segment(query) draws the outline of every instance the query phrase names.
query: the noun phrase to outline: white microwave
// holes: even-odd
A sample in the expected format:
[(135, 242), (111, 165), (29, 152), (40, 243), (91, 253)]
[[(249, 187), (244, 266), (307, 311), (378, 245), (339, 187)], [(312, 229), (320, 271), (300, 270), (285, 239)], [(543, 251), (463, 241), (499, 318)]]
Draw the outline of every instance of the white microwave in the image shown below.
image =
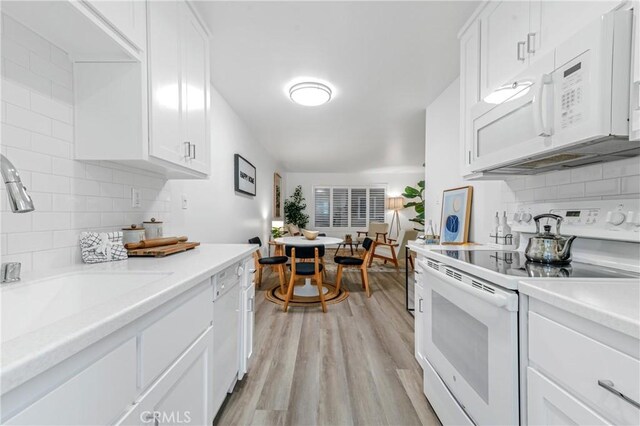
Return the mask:
[(640, 155), (640, 142), (629, 141), (629, 103), (632, 29), (632, 10), (621, 10), (608, 13), (586, 27), (532, 65), (509, 85), (498, 90), (507, 90), (508, 98), (494, 106), (484, 102), (474, 107), (471, 113), (473, 134), (473, 142), (471, 168), (474, 173), (499, 174), (533, 174)]

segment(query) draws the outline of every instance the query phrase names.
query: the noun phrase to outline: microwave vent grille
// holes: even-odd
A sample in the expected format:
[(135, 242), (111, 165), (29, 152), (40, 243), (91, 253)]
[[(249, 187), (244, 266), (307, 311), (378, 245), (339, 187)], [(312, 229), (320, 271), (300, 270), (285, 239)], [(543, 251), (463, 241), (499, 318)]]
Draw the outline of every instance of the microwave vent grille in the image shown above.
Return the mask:
[(532, 169), (536, 169), (546, 167), (557, 164), (561, 163), (568, 162), (587, 156), (587, 154), (569, 153), (559, 153), (559, 154), (519, 164), (518, 167), (523, 168)]
[(450, 269), (447, 269), (446, 271), (446, 275), (459, 281), (462, 281), (462, 276), (461, 274)]
[(427, 265), (431, 268), (436, 270), (439, 271), (439, 264), (430, 260), (428, 260), (427, 263)]

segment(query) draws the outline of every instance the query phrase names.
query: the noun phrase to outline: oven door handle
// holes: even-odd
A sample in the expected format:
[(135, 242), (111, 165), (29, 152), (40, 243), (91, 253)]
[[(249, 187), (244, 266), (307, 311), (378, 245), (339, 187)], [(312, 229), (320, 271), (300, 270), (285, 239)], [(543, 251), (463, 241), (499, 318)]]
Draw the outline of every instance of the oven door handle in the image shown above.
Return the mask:
[(459, 281), (441, 273), (434, 272), (427, 270), (426, 272), (433, 275), (438, 278), (443, 280), (447, 283), (482, 300), (495, 306), (501, 308), (503, 307), (508, 310), (512, 310), (508, 305), (508, 300), (506, 296), (502, 294), (488, 292), (477, 288)]

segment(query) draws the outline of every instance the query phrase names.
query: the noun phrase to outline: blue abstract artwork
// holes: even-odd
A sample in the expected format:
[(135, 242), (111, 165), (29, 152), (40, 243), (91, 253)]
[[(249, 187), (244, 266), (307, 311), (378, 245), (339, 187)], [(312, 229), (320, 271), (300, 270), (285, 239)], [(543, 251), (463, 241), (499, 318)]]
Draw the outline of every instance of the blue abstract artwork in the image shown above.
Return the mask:
[(443, 198), (441, 224), (441, 242), (446, 243), (465, 243), (468, 239), (468, 234), (472, 191), (472, 187), (467, 187), (459, 188), (443, 191)]

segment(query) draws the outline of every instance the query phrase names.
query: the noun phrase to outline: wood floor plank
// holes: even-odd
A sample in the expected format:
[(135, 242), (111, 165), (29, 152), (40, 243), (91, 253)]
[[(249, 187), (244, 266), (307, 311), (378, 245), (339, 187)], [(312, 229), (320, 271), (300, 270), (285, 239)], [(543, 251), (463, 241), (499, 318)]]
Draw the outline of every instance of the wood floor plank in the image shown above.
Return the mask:
[[(362, 287), (359, 271), (346, 269), (343, 276), (343, 286), (351, 292), (346, 300), (337, 304), (329, 304), (327, 313), (323, 314), (318, 307), (293, 307), (286, 315), (279, 306), (264, 299), (263, 292), (278, 285), (278, 274), (265, 271), (262, 287), (256, 293), (256, 318), (254, 342), (254, 356), (248, 373), (227, 399), (215, 422), (219, 425), (412, 425), (417, 424), (440, 425), (422, 391), (422, 371), (413, 355), (413, 318), (404, 308), (404, 273), (373, 271), (369, 273), (372, 296), (368, 299)], [(327, 281), (335, 280), (335, 269), (329, 266)]]

